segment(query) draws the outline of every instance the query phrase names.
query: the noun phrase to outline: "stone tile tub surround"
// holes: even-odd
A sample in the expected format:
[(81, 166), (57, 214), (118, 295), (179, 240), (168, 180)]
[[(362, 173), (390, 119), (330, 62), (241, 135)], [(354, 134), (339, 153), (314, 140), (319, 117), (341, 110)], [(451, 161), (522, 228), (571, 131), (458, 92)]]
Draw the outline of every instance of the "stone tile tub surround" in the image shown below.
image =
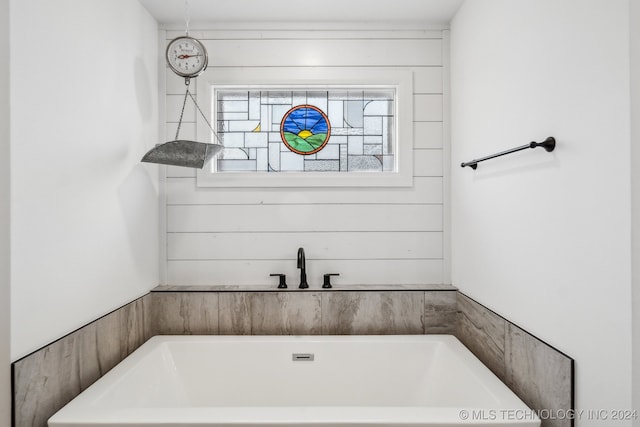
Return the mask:
[(152, 334), (288, 335), (383, 334), (421, 334), (440, 333), (453, 334), (455, 330), (456, 308), (456, 291), (450, 287), (442, 290), (398, 290), (391, 291), (371, 290), (366, 291), (346, 290), (297, 290), (250, 292), (241, 292), (230, 290), (215, 292), (200, 291), (180, 292), (165, 289), (152, 292), (153, 313), (152, 318)]
[(150, 338), (149, 319), (151, 296), (146, 295), (110, 313), (41, 349), (17, 361), (12, 364), (13, 401), (13, 427), (45, 427), (48, 418)]
[(574, 421), (569, 419), (555, 419), (554, 415), (575, 407), (574, 400), (574, 360), (508, 321), (462, 293), (457, 292), (457, 306), (456, 337), (462, 342), (533, 410), (548, 411), (549, 417), (542, 417), (542, 427), (574, 427)]
[[(455, 335), (493, 370), (495, 366), (503, 366), (501, 379), (533, 409), (565, 407), (546, 403), (547, 390), (564, 390), (562, 386), (539, 380), (530, 388), (527, 373), (545, 372), (547, 361), (544, 356), (550, 347), (518, 328), (511, 337), (494, 331), (507, 330), (507, 321), (446, 285), (428, 286), (402, 286), (390, 291), (389, 287), (354, 287), (326, 290), (299, 290), (253, 289), (242, 287), (192, 287), (187, 291), (172, 287), (158, 287), (149, 294), (14, 363), (14, 427), (45, 427), (49, 417), (151, 336), (161, 334), (401, 334), (443, 333)], [(559, 363), (558, 378), (573, 378), (573, 372), (565, 373), (567, 363)], [(572, 402), (572, 390), (569, 398), (553, 398), (555, 402)], [(550, 423), (543, 419), (543, 427), (572, 425)], [(514, 360), (507, 366), (505, 360)], [(556, 351), (563, 358), (573, 361)]]

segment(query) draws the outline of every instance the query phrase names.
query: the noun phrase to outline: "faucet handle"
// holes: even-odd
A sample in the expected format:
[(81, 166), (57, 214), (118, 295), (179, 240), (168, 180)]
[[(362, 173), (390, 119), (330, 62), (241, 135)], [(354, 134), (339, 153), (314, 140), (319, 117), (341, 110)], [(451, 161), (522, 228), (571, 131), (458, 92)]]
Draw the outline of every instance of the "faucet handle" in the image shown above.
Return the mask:
[(284, 274), (279, 273), (277, 274), (271, 274), (269, 275), (273, 277), (278, 276), (279, 278), (279, 284), (277, 288), (280, 289), (285, 289), (287, 288), (286, 279), (286, 275)]
[(330, 282), (331, 276), (338, 276), (341, 274), (335, 273), (326, 273), (328, 274), (324, 274), (324, 276), (322, 288), (332, 288), (332, 286)]

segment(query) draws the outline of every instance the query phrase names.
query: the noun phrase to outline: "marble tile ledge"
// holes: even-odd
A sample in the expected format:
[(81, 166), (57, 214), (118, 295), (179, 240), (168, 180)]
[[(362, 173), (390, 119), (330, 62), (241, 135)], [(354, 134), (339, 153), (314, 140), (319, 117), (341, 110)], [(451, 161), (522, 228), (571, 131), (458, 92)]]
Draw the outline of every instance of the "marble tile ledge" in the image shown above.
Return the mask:
[(183, 286), (179, 285), (160, 285), (152, 289), (151, 292), (324, 292), (347, 291), (454, 291), (459, 290), (455, 287), (447, 284), (404, 284), (400, 285), (335, 285), (331, 288), (325, 289), (320, 286), (304, 289), (300, 289), (295, 285), (291, 285), (286, 289), (280, 289), (275, 285), (187, 285)]

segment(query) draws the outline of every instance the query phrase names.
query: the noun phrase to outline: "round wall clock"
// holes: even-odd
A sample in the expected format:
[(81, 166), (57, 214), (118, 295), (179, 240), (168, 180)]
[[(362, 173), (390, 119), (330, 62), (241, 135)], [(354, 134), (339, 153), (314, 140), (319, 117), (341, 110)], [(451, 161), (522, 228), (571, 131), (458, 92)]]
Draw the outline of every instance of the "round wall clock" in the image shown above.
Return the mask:
[(180, 76), (187, 78), (192, 78), (198, 76), (206, 69), (208, 61), (208, 57), (206, 49), (202, 43), (198, 40), (189, 36), (182, 36), (174, 39), (168, 44), (166, 51), (166, 59), (169, 66), (173, 72)]

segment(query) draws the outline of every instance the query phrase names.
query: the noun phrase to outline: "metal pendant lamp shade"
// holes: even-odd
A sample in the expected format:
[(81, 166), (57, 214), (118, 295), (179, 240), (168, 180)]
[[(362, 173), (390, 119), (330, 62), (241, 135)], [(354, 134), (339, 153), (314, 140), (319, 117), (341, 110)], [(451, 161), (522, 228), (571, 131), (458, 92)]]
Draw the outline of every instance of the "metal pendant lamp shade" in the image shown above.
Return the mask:
[(206, 163), (223, 150), (223, 146), (219, 144), (206, 143), (193, 141), (189, 140), (179, 139), (179, 134), (187, 98), (190, 97), (212, 132), (215, 138), (219, 140), (218, 136), (213, 129), (188, 88), (189, 82), (187, 78), (185, 82), (187, 87), (178, 124), (175, 140), (157, 145), (146, 153), (141, 160), (143, 162), (202, 169)]
[(202, 169), (207, 162), (222, 150), (222, 146), (218, 144), (205, 143), (187, 140), (174, 140), (156, 146), (147, 152), (140, 161), (145, 162)]

